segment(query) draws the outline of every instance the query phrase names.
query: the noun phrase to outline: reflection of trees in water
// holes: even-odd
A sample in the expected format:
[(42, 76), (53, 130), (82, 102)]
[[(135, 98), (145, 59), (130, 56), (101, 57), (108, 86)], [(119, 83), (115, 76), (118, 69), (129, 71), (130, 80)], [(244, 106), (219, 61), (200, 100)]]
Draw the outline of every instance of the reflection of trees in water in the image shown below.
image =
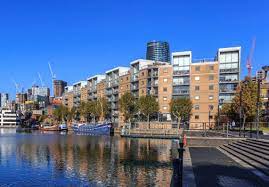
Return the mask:
[(67, 135), (69, 136), (52, 135), (46, 136), (42, 135), (39, 139), (33, 137), (33, 139), (23, 139), (18, 143), (17, 150), (17, 157), (20, 162), (26, 162), (31, 166), (40, 166), (49, 168), (53, 168), (53, 175), (56, 177), (60, 176), (69, 177), (85, 177), (90, 181), (102, 181), (104, 185), (122, 185), (124, 186), (129, 184), (141, 186), (152, 185), (157, 181), (164, 185), (168, 185), (171, 179), (172, 169), (170, 151), (172, 143), (168, 140), (131, 139), (128, 139), (116, 137), (105, 137), (83, 136)]

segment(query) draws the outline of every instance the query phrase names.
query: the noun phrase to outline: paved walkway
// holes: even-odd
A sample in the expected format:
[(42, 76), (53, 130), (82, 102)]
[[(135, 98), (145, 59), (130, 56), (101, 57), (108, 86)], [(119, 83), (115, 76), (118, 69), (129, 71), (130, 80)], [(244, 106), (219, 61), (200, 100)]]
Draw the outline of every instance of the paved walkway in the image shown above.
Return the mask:
[(200, 187), (201, 186), (209, 187), (214, 186), (226, 186), (224, 187), (231, 186), (239, 187), (258, 186), (269, 186), (269, 184), (262, 180), (257, 176), (252, 173), (251, 171), (244, 168), (236, 162), (215, 148), (205, 147), (193, 147), (189, 148), (192, 161), (193, 170), (195, 177), (196, 185)]

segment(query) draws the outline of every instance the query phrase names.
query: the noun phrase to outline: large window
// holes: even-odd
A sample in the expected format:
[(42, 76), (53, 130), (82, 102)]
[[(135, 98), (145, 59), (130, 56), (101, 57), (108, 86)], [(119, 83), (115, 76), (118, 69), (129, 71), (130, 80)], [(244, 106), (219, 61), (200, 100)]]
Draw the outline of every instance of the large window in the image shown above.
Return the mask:
[(237, 52), (224, 52), (226, 53), (221, 53), (220, 56), (219, 60), (221, 64), (222, 63), (228, 63), (235, 62), (239, 62), (239, 53)]
[(174, 77), (173, 80), (173, 84), (180, 85), (185, 84), (189, 84), (189, 77)]
[(230, 74), (226, 75), (221, 75), (220, 78), (220, 82), (225, 82), (238, 81), (238, 76), (239, 75), (235, 74), (228, 75)]
[(183, 66), (189, 66), (190, 64), (190, 56), (174, 56), (173, 59), (173, 63), (174, 65)]

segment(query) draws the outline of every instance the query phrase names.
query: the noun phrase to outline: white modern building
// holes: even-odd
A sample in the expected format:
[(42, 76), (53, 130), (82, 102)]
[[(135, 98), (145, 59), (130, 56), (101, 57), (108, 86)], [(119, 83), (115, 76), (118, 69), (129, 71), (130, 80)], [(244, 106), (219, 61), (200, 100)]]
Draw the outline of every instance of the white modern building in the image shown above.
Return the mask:
[(19, 119), (17, 113), (13, 112), (12, 110), (2, 109), (0, 113), (0, 127), (17, 127), (15, 126), (19, 125)]

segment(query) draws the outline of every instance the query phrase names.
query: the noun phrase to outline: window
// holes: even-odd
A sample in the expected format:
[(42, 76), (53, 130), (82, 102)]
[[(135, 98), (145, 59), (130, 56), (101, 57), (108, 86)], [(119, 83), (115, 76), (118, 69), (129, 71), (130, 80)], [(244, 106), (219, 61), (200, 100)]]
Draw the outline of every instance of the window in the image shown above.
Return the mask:
[(129, 85), (126, 86), (128, 90), (129, 86)]
[(141, 93), (142, 91), (142, 94), (144, 94), (144, 90), (142, 89)]
[(199, 119), (199, 115), (195, 115), (195, 119)]
[(141, 76), (144, 76), (144, 72), (140, 73), (143, 75)]
[(211, 115), (210, 114), (209, 119), (213, 119), (213, 116)]
[(127, 82), (129, 79), (129, 77), (126, 77)]
[(163, 92), (167, 92), (167, 87), (164, 87), (163, 90)]
[(199, 91), (200, 89), (200, 87), (199, 86), (195, 86), (195, 91)]
[(169, 79), (165, 78), (164, 77), (163, 82), (167, 83), (165, 82), (168, 82), (168, 80)]
[(209, 75), (209, 80), (214, 80), (214, 75)]
[(200, 80), (200, 77), (199, 76), (195, 76), (195, 80), (198, 81)]
[(195, 100), (199, 100), (200, 98), (200, 96), (195, 96)]
[(141, 85), (144, 85), (144, 81), (142, 81)]
[(194, 109), (197, 110), (199, 110), (199, 105), (194, 105)]
[(209, 68), (210, 71), (213, 71), (214, 70), (214, 66), (212, 65), (210, 65)]
[(121, 83), (123, 80), (123, 78), (121, 78)]
[(167, 110), (167, 106), (163, 106), (163, 110)]
[(122, 90), (123, 88), (121, 85), (120, 89)]
[(163, 97), (163, 101), (167, 101), (167, 97)]
[(209, 100), (213, 100), (213, 95), (209, 95)]
[(209, 85), (209, 90), (214, 90), (214, 85)]
[(167, 67), (166, 69), (165, 67), (163, 70), (164, 73), (167, 73), (168, 71)]
[(200, 66), (196, 66), (195, 69), (196, 72), (199, 72), (200, 70)]
[(209, 110), (213, 110), (214, 108), (214, 106), (213, 105), (209, 105)]

